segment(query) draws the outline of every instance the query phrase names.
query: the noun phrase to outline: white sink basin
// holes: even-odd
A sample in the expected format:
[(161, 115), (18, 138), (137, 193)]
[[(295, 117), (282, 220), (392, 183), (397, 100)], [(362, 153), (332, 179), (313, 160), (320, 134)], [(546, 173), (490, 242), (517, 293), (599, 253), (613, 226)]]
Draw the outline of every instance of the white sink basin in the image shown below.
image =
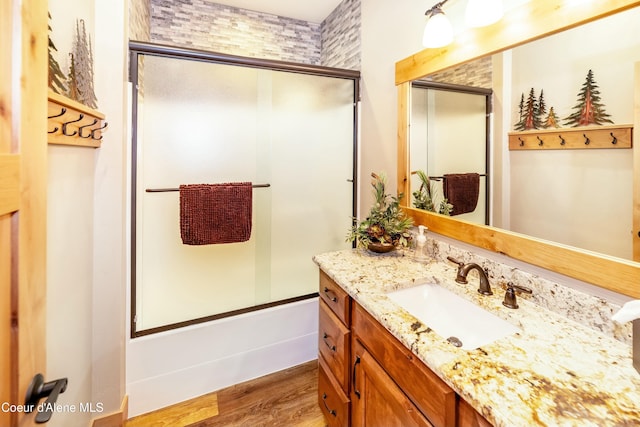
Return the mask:
[(448, 340), (454, 345), (466, 350), (472, 350), (520, 331), (517, 327), (437, 284), (424, 284), (417, 286), (392, 292), (387, 294), (389, 298), (433, 330), (444, 339)]

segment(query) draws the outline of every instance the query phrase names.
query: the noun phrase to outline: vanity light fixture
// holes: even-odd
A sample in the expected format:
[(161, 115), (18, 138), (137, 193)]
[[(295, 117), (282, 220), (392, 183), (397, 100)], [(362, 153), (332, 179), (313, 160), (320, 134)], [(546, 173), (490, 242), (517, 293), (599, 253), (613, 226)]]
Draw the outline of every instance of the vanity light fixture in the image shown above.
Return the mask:
[(436, 48), (445, 46), (452, 42), (453, 38), (453, 29), (449, 20), (445, 15), (441, 7), (449, 0), (442, 0), (424, 13), (428, 18), (424, 31), (423, 38), (423, 46), (430, 48)]
[[(427, 19), (423, 35), (423, 46), (429, 48), (436, 48), (445, 46), (449, 44), (453, 41), (453, 28), (449, 20), (441, 9), (448, 0), (444, 0), (437, 3), (425, 12)], [(503, 12), (502, 0), (468, 0), (465, 15), (466, 24), (472, 27), (481, 27), (493, 24), (503, 17)]]

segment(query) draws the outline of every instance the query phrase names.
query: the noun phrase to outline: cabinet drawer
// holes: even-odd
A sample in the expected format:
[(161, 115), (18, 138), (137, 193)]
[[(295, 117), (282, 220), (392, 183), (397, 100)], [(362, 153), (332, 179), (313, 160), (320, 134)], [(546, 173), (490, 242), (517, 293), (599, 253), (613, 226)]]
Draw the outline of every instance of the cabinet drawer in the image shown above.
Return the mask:
[(349, 362), (350, 358), (349, 354), (350, 332), (342, 323), (326, 304), (321, 300), (319, 303), (319, 325), (318, 346), (319, 352), (324, 359), (330, 372), (332, 372), (344, 392), (348, 393), (349, 369)]
[(320, 269), (320, 281), (319, 294), (321, 299), (326, 302), (331, 309), (345, 325), (350, 325), (350, 306), (348, 294), (325, 273)]
[(456, 424), (456, 393), (415, 356), (412, 352), (403, 345), (361, 307), (354, 301), (352, 329), (355, 338), (357, 338), (400, 387), (432, 424), (437, 427), (449, 427)]
[(318, 388), (318, 402), (329, 427), (348, 427), (350, 417), (349, 410), (349, 400), (338, 384), (337, 384), (323, 360), (319, 357)]

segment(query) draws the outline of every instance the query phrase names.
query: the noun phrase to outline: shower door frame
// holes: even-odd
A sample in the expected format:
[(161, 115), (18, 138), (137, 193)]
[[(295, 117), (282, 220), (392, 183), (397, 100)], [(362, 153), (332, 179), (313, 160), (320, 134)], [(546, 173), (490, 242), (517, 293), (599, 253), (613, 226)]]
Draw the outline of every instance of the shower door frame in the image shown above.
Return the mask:
[(491, 221), (491, 182), (490, 184), (491, 175), (490, 171), (491, 165), (491, 139), (492, 127), (491, 118), (493, 111), (493, 89), (447, 83), (420, 80), (412, 82), (411, 86), (418, 89), (444, 91), (461, 93), (465, 94), (483, 96), (485, 100), (485, 160), (484, 164), (485, 170), (481, 175), (484, 175), (485, 179), (484, 191), (485, 201), (484, 225), (490, 225)]
[(352, 175), (350, 181), (352, 185), (352, 217), (356, 217), (357, 206), (358, 112), (358, 104), (360, 100), (360, 72), (358, 71), (273, 60), (245, 57), (160, 44), (136, 41), (129, 41), (129, 80), (132, 84), (131, 169), (131, 226), (130, 230), (131, 242), (130, 270), (131, 289), (130, 337), (134, 338), (246, 313), (317, 297), (318, 292), (266, 303), (170, 324), (136, 331), (137, 292), (136, 287), (137, 265), (137, 181), (138, 99), (139, 55), (148, 55), (178, 59), (193, 60), (216, 64), (245, 67), (352, 80), (354, 85), (353, 98), (353, 126)]

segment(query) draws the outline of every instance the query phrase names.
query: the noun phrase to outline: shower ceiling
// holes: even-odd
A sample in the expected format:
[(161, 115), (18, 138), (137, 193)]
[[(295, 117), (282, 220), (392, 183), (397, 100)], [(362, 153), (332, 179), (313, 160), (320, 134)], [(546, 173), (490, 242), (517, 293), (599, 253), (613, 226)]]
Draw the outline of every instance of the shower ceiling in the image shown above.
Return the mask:
[(262, 12), (285, 17), (303, 20), (316, 23), (320, 23), (340, 4), (342, 0), (314, 0), (310, 1), (290, 0), (214, 0), (214, 2), (239, 8)]

